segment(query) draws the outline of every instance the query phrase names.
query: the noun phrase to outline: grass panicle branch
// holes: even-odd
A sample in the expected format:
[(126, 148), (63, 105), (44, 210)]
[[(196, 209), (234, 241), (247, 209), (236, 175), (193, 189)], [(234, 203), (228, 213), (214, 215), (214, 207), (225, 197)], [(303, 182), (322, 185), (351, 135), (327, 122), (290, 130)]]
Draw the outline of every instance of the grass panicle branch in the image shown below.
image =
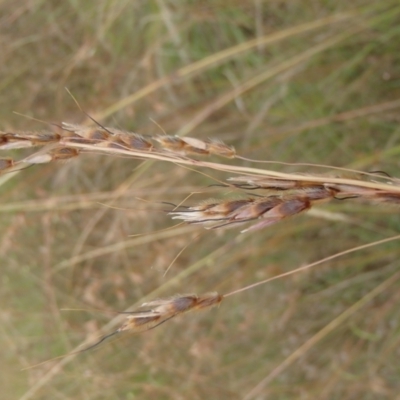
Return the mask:
[(203, 140), (187, 137), (181, 138), (177, 136), (160, 135), (153, 137), (140, 135), (135, 133), (108, 127), (87, 127), (63, 122), (59, 128), (59, 132), (8, 132), (0, 131), (0, 149), (7, 150), (43, 146), (42, 150), (19, 161), (15, 161), (9, 158), (2, 158), (0, 164), (0, 171), (7, 171), (20, 164), (38, 164), (70, 159), (79, 155), (81, 151), (80, 145), (92, 145), (97, 148), (107, 148), (111, 154), (114, 149), (131, 150), (135, 151), (138, 158), (147, 159), (146, 154), (150, 152), (162, 154), (171, 154), (179, 156), (198, 155), (206, 156), (215, 155), (234, 159), (236, 153), (234, 148), (225, 144), (219, 140), (211, 139)]
[(70, 356), (79, 354), (95, 348), (108, 339), (118, 334), (126, 332), (129, 333), (140, 333), (148, 331), (155, 328), (177, 316), (185, 313), (207, 309), (218, 305), (223, 301), (223, 296), (216, 292), (211, 292), (200, 295), (192, 294), (178, 295), (168, 298), (155, 300), (143, 303), (137, 310), (120, 312), (119, 314), (128, 314), (124, 323), (116, 330), (102, 337), (92, 345), (65, 355), (59, 356), (31, 366), (26, 369), (34, 368), (47, 362)]
[(393, 191), (360, 187), (356, 185), (340, 184), (327, 182), (322, 184), (308, 181), (306, 177), (303, 181), (294, 181), (266, 178), (239, 177), (230, 179), (230, 181), (243, 183), (233, 185), (239, 188), (248, 190), (263, 189), (268, 193), (242, 199), (219, 201), (211, 200), (192, 207), (179, 208), (169, 213), (173, 219), (180, 219), (192, 224), (201, 224), (211, 229), (234, 226), (260, 219), (263, 220), (242, 231), (247, 232), (266, 227), (310, 209), (315, 205), (333, 200), (352, 200), (357, 199), (372, 202), (379, 202), (393, 204), (400, 204), (400, 194), (396, 186)]
[[(180, 206), (169, 213), (173, 219), (180, 219), (192, 224), (201, 224), (211, 229), (230, 227), (253, 221), (261, 220), (241, 232), (246, 232), (264, 228), (308, 210), (320, 203), (330, 201), (334, 199), (341, 200), (357, 199), (371, 202), (400, 204), (400, 190), (399, 181), (383, 174), (361, 174), (350, 179), (326, 175), (299, 175), (281, 174), (275, 177), (253, 175), (260, 173), (259, 169), (243, 168), (247, 175), (228, 178), (228, 186), (241, 190), (260, 191), (245, 198), (221, 201), (209, 200), (197, 206), (187, 207)], [(201, 140), (196, 138), (162, 135), (151, 137), (100, 125), (95, 127), (87, 127), (63, 122), (59, 128), (59, 132), (52, 133), (46, 132), (0, 132), (0, 149), (12, 149), (41, 146), (41, 150), (18, 162), (8, 158), (0, 158), (0, 172), (11, 171), (19, 165), (30, 165), (70, 159), (76, 157), (81, 153), (101, 150), (110, 155), (124, 154), (139, 159), (155, 159), (216, 169), (235, 171), (235, 166), (231, 167), (225, 164), (205, 163), (190, 157), (216, 155), (233, 159), (237, 155), (234, 148), (214, 139)], [(261, 170), (261, 173), (268, 174), (267, 170)]]
[(299, 273), (326, 262), (358, 251), (386, 243), (400, 240), (400, 235), (397, 235), (360, 246), (354, 247), (292, 270), (268, 278), (245, 286), (224, 294), (220, 294), (217, 292), (211, 292), (200, 295), (193, 294), (177, 295), (167, 298), (162, 298), (142, 303), (136, 310), (119, 312), (118, 314), (126, 314), (128, 315), (122, 325), (114, 331), (101, 337), (94, 343), (86, 347), (77, 350), (67, 354), (56, 357), (28, 367), (25, 369), (30, 369), (58, 359), (74, 356), (92, 349), (98, 346), (110, 338), (121, 333), (142, 333), (154, 329), (175, 317), (189, 312), (207, 309), (220, 305), (223, 300), (227, 298), (255, 288), (275, 280), (283, 278)]

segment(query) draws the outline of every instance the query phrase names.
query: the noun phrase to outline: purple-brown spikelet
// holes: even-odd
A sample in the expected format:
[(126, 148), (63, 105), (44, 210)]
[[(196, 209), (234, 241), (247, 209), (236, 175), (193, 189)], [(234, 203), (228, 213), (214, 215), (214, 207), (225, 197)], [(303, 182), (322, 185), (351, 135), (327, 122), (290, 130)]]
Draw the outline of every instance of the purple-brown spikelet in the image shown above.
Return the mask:
[[(104, 142), (109, 140), (112, 135), (108, 130), (98, 126), (94, 127), (89, 127), (62, 122), (63, 136), (66, 139), (71, 142), (77, 143), (88, 144), (95, 144)], [(67, 134), (64, 132), (68, 132)]]
[(13, 159), (9, 158), (0, 158), (0, 171), (2, 171), (6, 170), (14, 165), (14, 163)]
[(199, 155), (207, 155), (209, 154), (203, 141), (197, 139), (191, 138), (181, 138), (177, 136), (166, 136), (156, 136), (155, 140), (160, 143), (162, 149), (180, 155), (188, 155), (192, 154)]
[(184, 148), (185, 144), (185, 143), (181, 138), (176, 136), (161, 135), (155, 137), (154, 140), (160, 143), (161, 147), (166, 150), (174, 152), (182, 152)]
[(151, 301), (152, 302), (143, 303), (141, 307), (149, 308), (153, 311), (165, 315), (170, 315), (184, 312), (188, 310), (193, 307), (196, 301), (197, 297), (196, 295), (185, 295), (181, 296), (177, 296), (169, 299), (162, 299)]
[(233, 158), (236, 156), (236, 152), (234, 147), (233, 146), (229, 146), (217, 139), (210, 139), (205, 143), (207, 144), (207, 148), (210, 154), (212, 154), (228, 158)]
[(215, 292), (199, 295), (194, 294), (180, 295), (165, 299), (159, 299), (144, 303), (140, 307), (144, 311), (137, 311), (130, 313), (126, 321), (119, 329), (119, 331), (132, 331), (141, 330), (145, 327), (151, 329), (168, 320), (178, 315), (191, 311), (200, 310), (217, 305), (222, 301), (223, 296)]
[(213, 203), (191, 207), (187, 210), (179, 211), (174, 211), (170, 213), (173, 219), (182, 219), (187, 222), (191, 223), (208, 225), (211, 228), (225, 227), (233, 224), (237, 224), (247, 222), (259, 218), (268, 211), (281, 204), (283, 202), (277, 197), (272, 197), (268, 198), (251, 198), (229, 201), (223, 201), (219, 203)]
[(119, 332), (130, 331), (138, 331), (150, 329), (162, 319), (162, 315), (152, 312), (143, 313), (137, 312), (139, 313), (133, 313), (127, 317), (125, 321), (117, 331)]
[[(209, 139), (205, 140), (187, 137), (167, 136), (146, 137), (142, 135), (110, 127), (104, 127), (99, 124), (93, 127), (62, 122), (60, 126), (57, 125), (57, 132), (38, 132), (26, 131), (18, 132), (0, 131), (0, 150), (9, 150), (42, 146), (41, 150), (22, 159), (12, 161), (3, 161), (0, 166), (0, 172), (18, 169), (20, 166), (46, 163), (74, 158), (80, 154), (84, 153), (100, 151), (110, 155), (120, 154), (114, 150), (123, 151), (126, 156), (132, 150), (132, 157), (140, 159), (153, 158), (168, 159), (172, 161), (191, 162), (191, 156), (198, 156), (217, 155), (231, 158), (235, 156), (234, 148), (226, 145), (218, 140)], [(185, 156), (177, 159), (175, 156)]]
[(39, 132), (35, 133), (29, 132), (18, 132), (14, 133), (8, 132), (0, 132), (0, 149), (4, 149), (6, 150), (11, 149), (28, 148), (26, 147), (42, 146), (48, 144), (57, 142), (60, 138), (59, 134), (51, 132)]
[(177, 211), (169, 212), (173, 219), (181, 219), (189, 223), (196, 224), (203, 224), (213, 229), (230, 226), (247, 222), (258, 219), (264, 220), (244, 231), (260, 229), (307, 210), (316, 202), (332, 198), (333, 192), (322, 187), (311, 189), (303, 190), (297, 193), (280, 196), (274, 195), (229, 201), (213, 202), (208, 204), (204, 204)]
[(66, 160), (72, 158), (73, 158), (79, 155), (79, 150), (75, 148), (61, 147), (63, 148), (58, 148), (51, 151), (50, 154), (52, 156), (52, 160)]
[(204, 294), (198, 297), (196, 302), (195, 309), (199, 310), (202, 309), (219, 305), (223, 299), (223, 296), (216, 292), (212, 292)]
[(391, 203), (396, 204), (400, 204), (400, 193), (393, 193), (385, 191), (381, 191), (377, 193), (376, 192), (375, 200), (379, 202)]
[(216, 292), (212, 292), (201, 295), (192, 294), (180, 295), (165, 299), (159, 299), (144, 303), (141, 305), (139, 310), (130, 312), (124, 312), (124, 314), (129, 314), (126, 318), (125, 322), (115, 331), (101, 338), (94, 344), (78, 352), (84, 352), (97, 346), (109, 338), (117, 334), (124, 332), (144, 332), (153, 329), (176, 316), (190, 311), (203, 310), (203, 309), (219, 305), (224, 297)]
[(24, 163), (31, 164), (40, 164), (47, 163), (53, 161), (65, 161), (78, 156), (80, 152), (78, 149), (65, 147), (59, 147), (50, 150), (46, 153), (40, 153), (34, 154), (30, 156), (23, 160)]
[(151, 309), (152, 312), (161, 314), (165, 316), (177, 315), (189, 311), (213, 306), (217, 304), (222, 300), (222, 296), (215, 292), (213, 292), (200, 295), (193, 294), (179, 295), (165, 299), (160, 299), (144, 303), (140, 307)]
[(230, 158), (234, 157), (236, 153), (233, 147), (229, 146), (218, 140), (203, 140), (196, 138), (187, 137), (169, 136), (166, 135), (162, 136), (158, 136), (154, 139), (159, 143), (164, 150), (182, 155), (216, 155)]
[(139, 151), (151, 151), (153, 148), (153, 144), (149, 141), (147, 140), (141, 135), (133, 133), (124, 133), (126, 134), (121, 134), (120, 137), (121, 141), (130, 149), (136, 150)]

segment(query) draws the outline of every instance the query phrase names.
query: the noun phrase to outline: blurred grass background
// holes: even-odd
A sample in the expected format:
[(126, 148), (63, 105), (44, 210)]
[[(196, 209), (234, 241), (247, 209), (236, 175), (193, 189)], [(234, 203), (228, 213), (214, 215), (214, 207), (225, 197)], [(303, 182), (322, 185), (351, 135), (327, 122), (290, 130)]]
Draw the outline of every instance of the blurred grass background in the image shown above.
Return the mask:
[[(196, 226), (181, 226), (165, 231), (174, 224), (164, 212), (162, 201), (181, 203), (189, 193), (198, 191), (185, 204), (219, 194), (206, 186), (229, 176), (212, 172), (212, 178), (177, 166), (88, 154), (66, 163), (33, 167), (3, 180), (0, 190), (1, 265), (0, 386), (5, 399), (399, 399), (400, 282), (390, 280), (399, 268), (399, 245), (394, 242), (350, 254), (301, 273), (226, 299), (217, 310), (181, 317), (144, 334), (125, 337), (79, 356), (40, 387), (34, 386), (58, 360), (27, 371), (20, 369), (68, 352), (115, 316), (90, 309), (122, 310), (150, 295), (166, 297), (178, 293), (200, 293), (214, 290), (224, 293), (351, 248), (399, 233), (400, 221), (396, 209), (338, 202), (321, 207), (337, 220), (304, 215), (256, 233), (239, 234), (239, 229), (208, 231)], [(398, 177), (400, 85), (400, 7), (398, 1), (282, 0), (223, 1), (113, 0), (84, 1), (2, 0), (0, 4), (0, 129), (44, 130), (50, 127), (13, 113), (17, 112), (43, 121), (81, 123), (87, 120), (65, 90), (67, 86), (84, 110), (102, 123), (144, 134), (189, 134), (193, 137), (215, 137), (235, 146), (242, 156), (266, 160), (314, 163), (372, 171), (381, 170)], [(287, 171), (320, 172), (325, 170), (276, 166), (271, 167)], [(367, 303), (357, 303), (387, 281), (387, 285)], [(86, 308), (89, 312), (59, 311), (63, 308)], [(347, 318), (336, 318), (353, 307), (355, 311)]]

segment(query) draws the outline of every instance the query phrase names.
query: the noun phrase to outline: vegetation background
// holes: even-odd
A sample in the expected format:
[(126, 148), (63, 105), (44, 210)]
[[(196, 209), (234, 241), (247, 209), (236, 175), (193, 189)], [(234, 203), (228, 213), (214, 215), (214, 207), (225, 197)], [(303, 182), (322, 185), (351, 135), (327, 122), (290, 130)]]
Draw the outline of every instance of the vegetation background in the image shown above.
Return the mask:
[[(28, 366), (68, 352), (107, 323), (115, 314), (100, 310), (122, 310), (145, 300), (182, 293), (227, 292), (354, 247), (398, 234), (400, 222), (396, 209), (338, 201), (320, 208), (320, 214), (303, 215), (258, 232), (240, 234), (238, 229), (210, 231), (194, 225), (177, 225), (165, 213), (164, 202), (184, 202), (189, 205), (222, 193), (207, 186), (230, 176), (212, 171), (200, 173), (177, 166), (96, 155), (83, 155), (68, 162), (31, 167), (18, 174), (1, 176), (0, 209), (1, 296), (0, 325), (0, 385), (3, 399), (391, 399), (400, 399), (400, 281), (389, 281), (399, 268), (399, 245), (393, 242), (356, 252), (226, 299), (219, 308), (178, 318), (142, 335), (129, 335), (78, 356), (52, 376), (47, 373), (60, 359), (22, 372)], [(88, 121), (65, 90), (67, 86), (84, 110), (102, 123), (143, 134), (186, 134), (200, 138), (219, 138), (236, 147), (239, 154), (256, 159), (292, 163), (312, 163), (399, 175), (400, 39), (400, 6), (397, 0), (289, 0), (222, 1), (118, 0), (77, 1), (1, 0), (0, 5), (0, 117), (2, 130), (46, 130), (52, 127), (12, 112), (49, 122), (84, 123)], [(330, 170), (274, 164), (276, 170), (317, 173)], [(80, 308), (88, 311), (61, 311), (65, 308)], [(16, 159), (25, 152), (14, 151)]]

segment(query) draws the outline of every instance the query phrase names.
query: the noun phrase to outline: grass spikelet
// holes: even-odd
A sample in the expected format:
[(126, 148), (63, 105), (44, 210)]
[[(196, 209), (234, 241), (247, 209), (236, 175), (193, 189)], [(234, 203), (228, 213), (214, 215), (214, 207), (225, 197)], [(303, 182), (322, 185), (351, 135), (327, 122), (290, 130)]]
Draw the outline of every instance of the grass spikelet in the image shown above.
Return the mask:
[(201, 295), (191, 294), (174, 296), (166, 299), (159, 299), (144, 303), (140, 306), (140, 310), (127, 312), (123, 312), (123, 314), (129, 314), (124, 322), (116, 331), (104, 336), (91, 346), (79, 351), (80, 352), (86, 351), (95, 347), (110, 337), (123, 332), (139, 333), (153, 329), (175, 317), (186, 312), (202, 310), (208, 308), (219, 305), (223, 299), (223, 295), (221, 295), (216, 292), (211, 292)]
[(96, 143), (96, 142), (108, 140), (111, 135), (111, 133), (100, 127), (87, 127), (78, 125), (70, 124), (62, 121), (62, 129), (65, 131), (71, 132), (81, 138), (88, 139), (88, 143)]
[(41, 164), (48, 163), (54, 160), (52, 155), (49, 153), (38, 153), (40, 154), (35, 154), (31, 156), (30, 156), (23, 160), (26, 164)]
[(159, 299), (144, 303), (139, 308), (139, 310), (133, 311), (120, 312), (120, 314), (129, 314), (123, 324), (116, 330), (108, 334), (103, 336), (96, 342), (88, 347), (63, 355), (47, 360), (38, 364), (32, 365), (24, 369), (29, 369), (34, 368), (48, 362), (73, 355), (79, 354), (95, 348), (108, 339), (118, 334), (126, 332), (129, 333), (140, 333), (148, 331), (157, 327), (171, 319), (186, 312), (203, 310), (220, 304), (225, 297), (217, 292), (210, 292), (200, 295), (192, 294), (178, 295), (165, 299)]
[(14, 163), (13, 159), (9, 158), (0, 158), (0, 171), (3, 171), (13, 167)]
[[(217, 155), (232, 158), (236, 154), (234, 148), (216, 140), (202, 140), (194, 138), (171, 136), (159, 136), (152, 138), (131, 132), (103, 126), (90, 127), (62, 122), (59, 133), (47, 132), (0, 132), (0, 149), (6, 150), (49, 145), (54, 145), (48, 152), (42, 151), (32, 155), (20, 161), (30, 164), (40, 164), (77, 157), (83, 149), (85, 153), (102, 149), (109, 149), (109, 154), (115, 154), (115, 150), (128, 151), (133, 151), (132, 157), (146, 159), (150, 153), (156, 158), (164, 153), (175, 154), (179, 156), (204, 155)], [(155, 148), (153, 142), (159, 143), (159, 148)]]
[[(196, 224), (205, 224), (210, 228), (215, 229), (240, 224), (262, 218), (265, 220), (251, 227), (251, 230), (258, 229), (271, 225), (284, 219), (297, 214), (310, 208), (315, 199), (305, 194), (301, 195), (275, 196), (255, 198), (250, 198), (239, 200), (229, 201), (225, 201), (218, 203), (214, 203), (192, 207), (186, 210), (174, 211), (169, 213), (173, 219), (181, 219), (189, 223)], [(322, 199), (323, 195), (319, 192), (318, 200)]]
[(149, 307), (153, 311), (161, 314), (165, 317), (173, 315), (177, 315), (188, 311), (192, 311), (196, 309), (200, 309), (212, 306), (218, 304), (222, 300), (222, 296), (215, 292), (212, 292), (201, 295), (190, 294), (184, 295), (179, 295), (172, 297), (168, 299), (162, 299), (156, 300), (149, 302), (143, 303), (141, 307)]
[(67, 130), (68, 130), (83, 138), (88, 139), (88, 143), (100, 143), (103, 147), (118, 148), (124, 148), (141, 151), (151, 151), (153, 144), (141, 135), (130, 132), (108, 127), (91, 127), (89, 128), (70, 124), (63, 122), (62, 126)]
[(197, 154), (204, 155), (208, 155), (209, 153), (206, 148), (206, 144), (202, 141), (197, 139), (189, 138), (182, 138), (175, 136), (170, 136), (165, 135), (161, 136), (158, 136), (154, 139), (159, 143), (164, 150), (182, 155)]
[(217, 139), (209, 139), (206, 143), (209, 153), (215, 155), (224, 157), (229, 158), (234, 158), (236, 155), (236, 151), (234, 147), (233, 146), (229, 146)]
[(58, 147), (53, 149), (46, 153), (39, 153), (28, 157), (22, 161), (28, 164), (41, 164), (50, 162), (55, 161), (64, 161), (78, 156), (80, 152), (78, 149), (66, 147)]
[(31, 147), (37, 146), (41, 146), (59, 141), (60, 137), (59, 133), (49, 132), (18, 132), (14, 133), (8, 132), (0, 132), (0, 149), (15, 149)]
[(234, 148), (223, 143), (223, 142), (216, 139), (202, 140), (196, 138), (162, 135), (155, 137), (155, 141), (159, 142), (162, 148), (167, 151), (183, 155), (216, 155), (229, 158), (233, 158), (236, 153)]
[(66, 147), (61, 147), (63, 148), (57, 148), (50, 152), (51, 157), (52, 155), (52, 160), (56, 161), (65, 160), (72, 158), (77, 157), (80, 153), (78, 149)]
[(125, 144), (127, 148), (139, 151), (143, 151), (147, 152), (152, 150), (153, 148), (153, 144), (149, 141), (144, 138), (144, 136), (134, 133), (127, 132), (123, 133), (120, 133), (118, 136), (123, 143)]
[(380, 191), (381, 192), (377, 192), (374, 198), (377, 202), (391, 203), (394, 204), (400, 204), (400, 193), (396, 193)]
[(220, 304), (223, 298), (224, 297), (216, 292), (212, 292), (201, 295), (192, 294), (180, 295), (165, 299), (159, 299), (144, 303), (140, 307), (144, 311), (127, 312), (130, 314), (125, 322), (117, 331), (120, 332), (129, 331), (133, 332), (152, 329), (169, 320), (181, 314), (193, 311), (200, 310)]

